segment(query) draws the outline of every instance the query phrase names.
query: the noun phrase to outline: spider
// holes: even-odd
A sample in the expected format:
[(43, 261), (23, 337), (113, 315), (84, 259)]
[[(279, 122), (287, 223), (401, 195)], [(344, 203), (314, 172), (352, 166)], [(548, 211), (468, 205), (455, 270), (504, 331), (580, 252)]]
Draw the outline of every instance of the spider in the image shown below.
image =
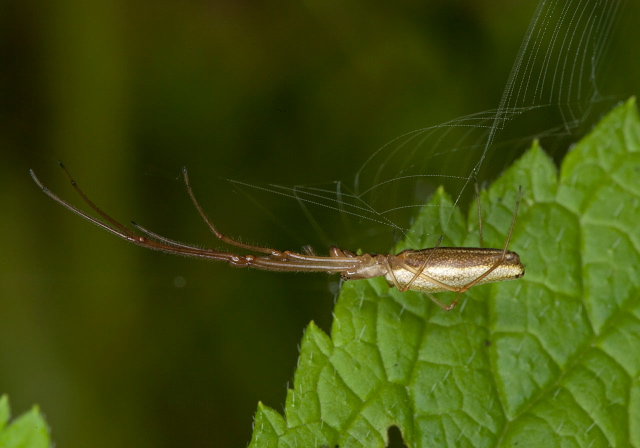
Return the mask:
[[(456, 306), (461, 295), (472, 287), (481, 284), (521, 278), (524, 274), (524, 268), (517, 254), (508, 249), (518, 210), (521, 194), (520, 188), (506, 242), (503, 249), (463, 247), (440, 247), (442, 236), (435, 247), (418, 250), (405, 250), (397, 254), (356, 253), (331, 246), (329, 256), (317, 256), (309, 246), (304, 247), (304, 253), (283, 251), (246, 244), (230, 238), (219, 232), (206, 215), (194, 195), (186, 168), (182, 172), (187, 191), (200, 216), (218, 239), (232, 246), (265, 255), (243, 255), (211, 249), (204, 249), (175, 241), (157, 234), (132, 221), (133, 225), (142, 235), (128, 229), (97, 207), (81, 190), (63, 164), (58, 163), (79, 195), (102, 219), (91, 216), (62, 199), (45, 187), (31, 169), (31, 177), (41, 190), (56, 202), (88, 221), (125, 240), (146, 248), (189, 257), (223, 261), (234, 267), (251, 267), (262, 270), (284, 272), (289, 271), (339, 273), (344, 281), (384, 277), (389, 285), (403, 292), (410, 290), (426, 293), (442, 310), (449, 311)], [(431, 294), (450, 290), (458, 294), (450, 304), (443, 303)]]

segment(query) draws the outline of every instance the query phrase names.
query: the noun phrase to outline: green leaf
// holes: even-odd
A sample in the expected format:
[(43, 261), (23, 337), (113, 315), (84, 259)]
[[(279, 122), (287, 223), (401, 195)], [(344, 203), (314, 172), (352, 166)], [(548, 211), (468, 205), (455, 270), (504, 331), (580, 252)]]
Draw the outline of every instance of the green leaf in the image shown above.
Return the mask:
[[(463, 295), (460, 306), (447, 314), (425, 296), (414, 292), (400, 293), (381, 280), (346, 282), (337, 301), (331, 339), (312, 323), (304, 335), (293, 389), (288, 391), (284, 417), (261, 404), (257, 412), (251, 447), (384, 447), (388, 442), (388, 427), (398, 426), (408, 447), (491, 447), (495, 446), (578, 447), (640, 446), (640, 123), (633, 99), (615, 109), (567, 155), (558, 174), (552, 161), (536, 144), (482, 195), (486, 247), (502, 247), (509, 228), (519, 185), (523, 187), (523, 197), (510, 248), (519, 253), (527, 269), (523, 280), (477, 286)], [(435, 235), (449, 216), (452, 200), (439, 189), (412, 228), (415, 235)], [(477, 215), (473, 206), (466, 221), (457, 210), (449, 222), (446, 245), (477, 246)], [(444, 292), (438, 297), (445, 302), (454, 296)]]
[(10, 409), (7, 395), (0, 396), (0, 448), (46, 448), (50, 447), (50, 439), (47, 425), (37, 406), (12, 421), (8, 426), (10, 415)]
[(10, 415), (10, 410), (8, 400), (8, 398), (5, 394), (0, 397), (0, 433), (9, 421)]

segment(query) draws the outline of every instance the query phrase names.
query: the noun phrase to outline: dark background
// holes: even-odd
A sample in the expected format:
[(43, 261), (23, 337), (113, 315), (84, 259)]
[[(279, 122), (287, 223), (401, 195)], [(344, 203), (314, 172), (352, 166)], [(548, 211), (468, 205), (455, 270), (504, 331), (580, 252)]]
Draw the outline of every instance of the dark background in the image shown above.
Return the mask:
[[(46, 185), (75, 204), (81, 203), (55, 163), (62, 159), (90, 198), (125, 224), (132, 219), (172, 239), (219, 247), (191, 206), (180, 178), (181, 166), (188, 166), (196, 195), (220, 230), (250, 243), (295, 250), (310, 243), (322, 254), (330, 242), (356, 250), (368, 223), (346, 230), (335, 211), (319, 212), (316, 223), (326, 235), (320, 238), (295, 200), (249, 188), (241, 190), (223, 179), (229, 178), (253, 184), (297, 185), (349, 179), (373, 151), (400, 134), (467, 114), (497, 107), (517, 51), (536, 6), (536, 1), (407, 1), (395, 2), (319, 1), (292, 2), (216, 1), (19, 1), (0, 3), (0, 393), (8, 393), (16, 413), (38, 402), (52, 427), (54, 439), (59, 447), (243, 447), (250, 439), (253, 413), (259, 400), (281, 412), (288, 382), (292, 379), (302, 330), (313, 319), (328, 332), (338, 279), (324, 275), (277, 274), (245, 270), (148, 251), (123, 242), (81, 220), (45, 197), (27, 175), (32, 167)], [(639, 92), (637, 5), (629, 1), (611, 44), (601, 86), (618, 101)], [(496, 167), (486, 166), (484, 180), (494, 178), (506, 162), (495, 159)], [(374, 250), (387, 250), (394, 236), (387, 230)], [(470, 167), (461, 162), (458, 175), (468, 176)]]

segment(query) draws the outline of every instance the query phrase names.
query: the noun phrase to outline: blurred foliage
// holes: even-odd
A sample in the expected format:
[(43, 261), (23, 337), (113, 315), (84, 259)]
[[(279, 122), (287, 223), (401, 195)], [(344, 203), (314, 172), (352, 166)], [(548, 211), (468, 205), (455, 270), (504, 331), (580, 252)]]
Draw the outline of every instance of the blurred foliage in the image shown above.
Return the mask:
[(10, 422), (9, 423), (10, 413), (9, 401), (7, 395), (0, 395), (0, 447), (5, 448), (49, 448), (51, 444), (47, 425), (37, 406)]
[[(188, 201), (179, 177), (181, 166), (188, 165), (196, 194), (220, 230), (251, 242), (291, 250), (311, 242), (320, 253), (327, 242), (316, 235), (295, 201), (274, 195), (245, 194), (221, 179), (230, 178), (254, 183), (309, 184), (349, 178), (375, 149), (400, 134), (462, 115), (496, 107), (536, 2), (479, 1), (374, 3), (353, 2), (83, 1), (23, 2), (9, 0), (0, 4), (0, 207), (0, 392), (10, 393), (17, 409), (38, 402), (46, 411), (57, 445), (109, 447), (242, 446), (250, 439), (252, 417), (259, 399), (278, 410), (294, 368), (300, 334), (311, 319), (328, 330), (337, 280), (323, 275), (270, 274), (166, 256), (124, 244), (60, 208), (40, 193), (27, 174), (32, 167), (48, 187), (77, 202), (55, 160), (62, 159), (91, 198), (123, 223), (133, 219), (159, 233), (180, 240), (215, 244)], [(636, 54), (638, 5), (630, 1), (615, 32), (600, 89), (620, 100), (637, 91), (640, 68)], [(318, 221), (325, 234), (348, 249), (352, 237), (329, 212)]]

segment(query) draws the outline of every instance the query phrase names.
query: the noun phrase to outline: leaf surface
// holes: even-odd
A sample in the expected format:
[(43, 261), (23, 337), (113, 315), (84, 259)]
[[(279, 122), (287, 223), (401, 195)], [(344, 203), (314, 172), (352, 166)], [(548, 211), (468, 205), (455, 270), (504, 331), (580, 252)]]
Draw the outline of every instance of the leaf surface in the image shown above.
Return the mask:
[[(519, 253), (527, 271), (522, 280), (477, 286), (463, 295), (460, 305), (447, 314), (422, 294), (397, 292), (380, 279), (347, 282), (341, 290), (330, 337), (311, 322), (304, 335), (293, 389), (288, 391), (284, 416), (262, 404), (258, 405), (251, 447), (386, 447), (389, 427), (398, 426), (408, 447), (579, 447), (640, 446), (640, 125), (634, 99), (615, 108), (600, 124), (568, 153), (559, 171), (537, 143), (482, 195), (485, 247), (503, 247), (509, 227), (519, 185), (524, 191), (510, 249)], [(477, 214), (473, 206), (466, 220), (457, 210), (449, 221), (452, 200), (439, 189), (412, 228), (413, 235), (435, 235), (447, 223), (447, 236), (442, 246), (478, 246)], [(453, 299), (452, 294), (443, 293), (438, 296), (444, 303)], [(423, 240), (421, 248), (434, 244)], [(396, 250), (410, 246), (403, 242)]]

